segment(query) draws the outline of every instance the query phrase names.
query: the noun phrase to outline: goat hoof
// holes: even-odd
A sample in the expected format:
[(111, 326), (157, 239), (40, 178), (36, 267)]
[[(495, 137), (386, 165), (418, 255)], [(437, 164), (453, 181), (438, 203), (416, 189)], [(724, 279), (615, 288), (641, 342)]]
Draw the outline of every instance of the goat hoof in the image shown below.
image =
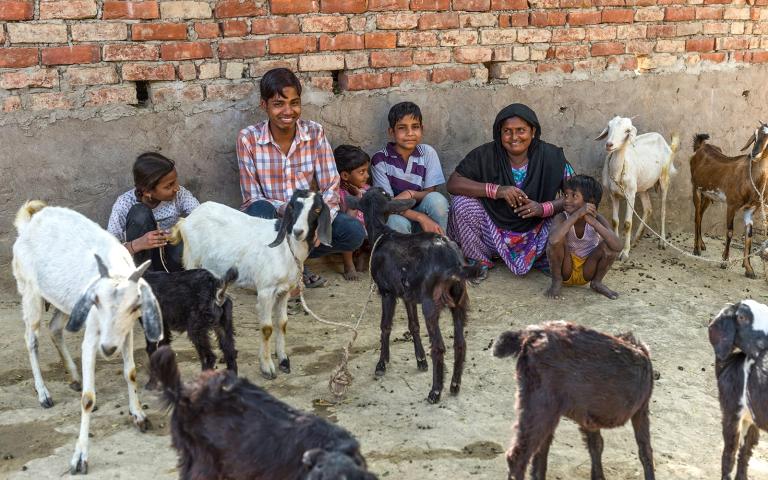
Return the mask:
[(693, 255), (697, 256), (701, 256), (701, 252), (698, 250), (694, 249), (693, 254)]
[(386, 372), (386, 367), (385, 362), (381, 361), (377, 363), (375, 370), (375, 377), (379, 378), (384, 376)]
[(151, 423), (149, 419), (148, 418), (144, 418), (140, 420), (138, 420), (135, 416), (134, 418), (134, 423), (139, 430), (140, 432), (145, 433), (146, 431), (151, 429)]
[(82, 386), (80, 382), (78, 381), (71, 381), (73, 382), (69, 383), (69, 388), (70, 388), (75, 391), (78, 392), (82, 391)]
[(420, 360), (417, 359), (417, 369), (420, 371), (428, 371), (428, 363), (426, 359)]
[(727, 269), (728, 265), (728, 262), (726, 261), (722, 261), (720, 264), (720, 268), (723, 269)]
[(263, 377), (268, 380), (273, 380), (277, 378), (277, 376), (275, 373), (271, 372), (270, 372), (261, 371), (262, 378)]
[(746, 272), (745, 271), (745, 276), (750, 279), (756, 279), (757, 277), (755, 273), (750, 271)]
[(88, 466), (88, 461), (78, 457), (76, 464), (70, 466), (70, 475), (75, 475), (79, 473), (82, 474), (87, 474)]
[(40, 401), (40, 405), (44, 408), (50, 408), (54, 406), (54, 403), (51, 397), (47, 396), (42, 400)]
[(460, 384), (452, 383), (451, 382), (450, 391), (451, 395), (456, 395), (459, 393), (460, 389)]
[(435, 404), (439, 402), (440, 401), (441, 391), (433, 390), (429, 392), (427, 399), (430, 404)]
[(291, 373), (290, 360), (287, 358), (279, 362), (279, 368), (282, 372), (287, 373)]

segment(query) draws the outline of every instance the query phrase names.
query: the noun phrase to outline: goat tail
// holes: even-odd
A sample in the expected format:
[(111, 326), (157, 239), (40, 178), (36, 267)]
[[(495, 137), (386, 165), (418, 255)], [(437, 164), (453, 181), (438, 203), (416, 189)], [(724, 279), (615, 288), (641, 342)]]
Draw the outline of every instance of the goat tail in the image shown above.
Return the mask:
[(152, 373), (162, 384), (163, 396), (167, 403), (174, 406), (179, 402), (181, 391), (181, 379), (174, 352), (169, 346), (164, 345), (154, 352), (150, 359), (150, 366)]
[(168, 238), (168, 242), (172, 245), (177, 245), (183, 241), (183, 234), (181, 230), (181, 226), (185, 219), (183, 218), (179, 218), (178, 222), (171, 228), (171, 232)]
[(501, 333), (495, 341), (493, 347), (493, 354), (495, 357), (502, 358), (510, 356), (518, 356), (521, 351), (526, 332), (522, 331), (510, 331), (512, 330)]
[(47, 205), (43, 200), (31, 200), (24, 203), (15, 216), (14, 225), (19, 232), (26, 224), (28, 224), (34, 214), (38, 212), (47, 206)]
[(693, 143), (693, 148), (694, 152), (700, 148), (710, 137), (708, 134), (704, 133), (699, 133), (694, 136)]
[(239, 273), (236, 267), (230, 267), (226, 272), (223, 277), (219, 281), (216, 293), (216, 301), (217, 305), (222, 306), (226, 298), (226, 291), (229, 286), (238, 279)]

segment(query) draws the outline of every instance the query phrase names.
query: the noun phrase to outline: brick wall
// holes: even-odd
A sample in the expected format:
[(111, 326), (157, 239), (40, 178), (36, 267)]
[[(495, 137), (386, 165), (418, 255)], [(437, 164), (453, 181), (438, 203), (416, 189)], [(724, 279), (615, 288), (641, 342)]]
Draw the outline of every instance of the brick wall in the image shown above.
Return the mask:
[(152, 1), (76, 0), (0, 0), (0, 107), (6, 120), (23, 114), (44, 117), (57, 110), (98, 109), (118, 104), (152, 109), (190, 103), (236, 100), (254, 93), (256, 80), (268, 69), (283, 65), (299, 72), (306, 84), (328, 92), (371, 91), (409, 86), (448, 84), (527, 83), (543, 75), (571, 78), (599, 77), (611, 71), (626, 75), (729, 67), (768, 62), (768, 0), (739, 1), (719, 0), (263, 0), (182, 0)]

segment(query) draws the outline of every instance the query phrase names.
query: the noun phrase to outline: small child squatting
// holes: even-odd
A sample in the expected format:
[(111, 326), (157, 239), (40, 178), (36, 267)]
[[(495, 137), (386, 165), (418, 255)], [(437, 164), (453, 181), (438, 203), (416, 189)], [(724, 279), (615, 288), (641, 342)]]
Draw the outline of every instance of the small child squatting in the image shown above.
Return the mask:
[(593, 290), (611, 299), (617, 299), (619, 295), (601, 282), (620, 252), (622, 247), (619, 237), (611, 229), (607, 220), (596, 211), (602, 196), (602, 186), (591, 176), (577, 175), (565, 182), (564, 193), (564, 211), (554, 217), (547, 247), (547, 256), (550, 263), (552, 278), (551, 286), (544, 294), (550, 299), (562, 299), (561, 291), (562, 285), (584, 285), (589, 282)]
[[(370, 157), (361, 148), (350, 145), (340, 145), (334, 151), (334, 156), (341, 180), (339, 191), (341, 210), (359, 221), (364, 225), (364, 217), (360, 210), (349, 208), (346, 200), (349, 195), (360, 199), (370, 186), (369, 181)], [(342, 252), (344, 267), (343, 278), (350, 281), (356, 281), (360, 279), (358, 272), (362, 272), (365, 268), (365, 256), (362, 247), (354, 251), (346, 251)]]

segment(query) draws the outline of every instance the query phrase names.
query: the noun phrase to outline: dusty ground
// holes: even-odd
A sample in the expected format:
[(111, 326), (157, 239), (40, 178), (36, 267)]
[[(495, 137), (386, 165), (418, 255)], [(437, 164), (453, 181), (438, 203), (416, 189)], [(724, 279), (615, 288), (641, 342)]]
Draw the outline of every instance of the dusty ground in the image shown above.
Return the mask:
[[(514, 419), (514, 361), (493, 359), (487, 346), (503, 330), (549, 320), (569, 320), (610, 332), (632, 330), (650, 346), (660, 378), (656, 383), (651, 410), (652, 438), (658, 479), (718, 478), (722, 443), (711, 347), (707, 341), (706, 324), (725, 302), (749, 298), (768, 302), (764, 280), (747, 280), (737, 264), (726, 270), (658, 249), (648, 237), (607, 278), (607, 283), (621, 293), (621, 298), (612, 302), (584, 288), (566, 288), (567, 302), (548, 303), (542, 295), (549, 279), (537, 271), (522, 280), (497, 267), (482, 285), (471, 290), (472, 308), (468, 330), (468, 357), (461, 394), (457, 398), (446, 395), (438, 406), (425, 402), (432, 375), (417, 372), (402, 307), (397, 310), (391, 365), (385, 378), (375, 381), (372, 372), (378, 356), (378, 298), (368, 312), (350, 364), (355, 380), (346, 400), (328, 408), (321, 400), (329, 398), (327, 380), (338, 359), (340, 347), (350, 339), (348, 330), (324, 327), (307, 316), (290, 317), (288, 345), (294, 372), (270, 382), (258, 375), (257, 350), (259, 332), (249, 294), (237, 291), (235, 316), (241, 373), (292, 405), (324, 416), (352, 431), (360, 441), (371, 469), (384, 479), (507, 478), (504, 457)], [(0, 477), (40, 479), (60, 477), (67, 469), (79, 424), (78, 395), (67, 387), (64, 371), (44, 330), (41, 343), (41, 364), (56, 405), (47, 411), (38, 406), (23, 341), (18, 299), (13, 289), (0, 293), (0, 321), (4, 328), (0, 343)], [(156, 428), (142, 435), (129, 424), (120, 360), (99, 361), (96, 381), (98, 410), (93, 417), (89, 475), (90, 479), (139, 478), (171, 479), (177, 476), (167, 425), (168, 417), (151, 392), (140, 395)], [(347, 283), (334, 270), (338, 266), (323, 264), (315, 267), (333, 280), (331, 287), (307, 292), (308, 303), (320, 316), (350, 322), (359, 312), (367, 295), (367, 282)], [(573, 423), (563, 420), (550, 453), (550, 479), (589, 478), (589, 458)], [(608, 479), (642, 478), (631, 427), (605, 431), (604, 465)], [(182, 337), (174, 342), (186, 379), (197, 371), (197, 360), (189, 342)], [(768, 441), (758, 447), (751, 463), (751, 479), (768, 479)], [(135, 345), (142, 385), (146, 380), (143, 340)], [(716, 258), (721, 252), (721, 239), (709, 239), (707, 257)], [(680, 235), (671, 239), (689, 249), (690, 236)], [(78, 352), (79, 335), (68, 338), (72, 351)], [(450, 335), (449, 322), (443, 322), (445, 336)], [(764, 267), (757, 261), (754, 266), (760, 276)], [(447, 379), (453, 357), (449, 348)]]

